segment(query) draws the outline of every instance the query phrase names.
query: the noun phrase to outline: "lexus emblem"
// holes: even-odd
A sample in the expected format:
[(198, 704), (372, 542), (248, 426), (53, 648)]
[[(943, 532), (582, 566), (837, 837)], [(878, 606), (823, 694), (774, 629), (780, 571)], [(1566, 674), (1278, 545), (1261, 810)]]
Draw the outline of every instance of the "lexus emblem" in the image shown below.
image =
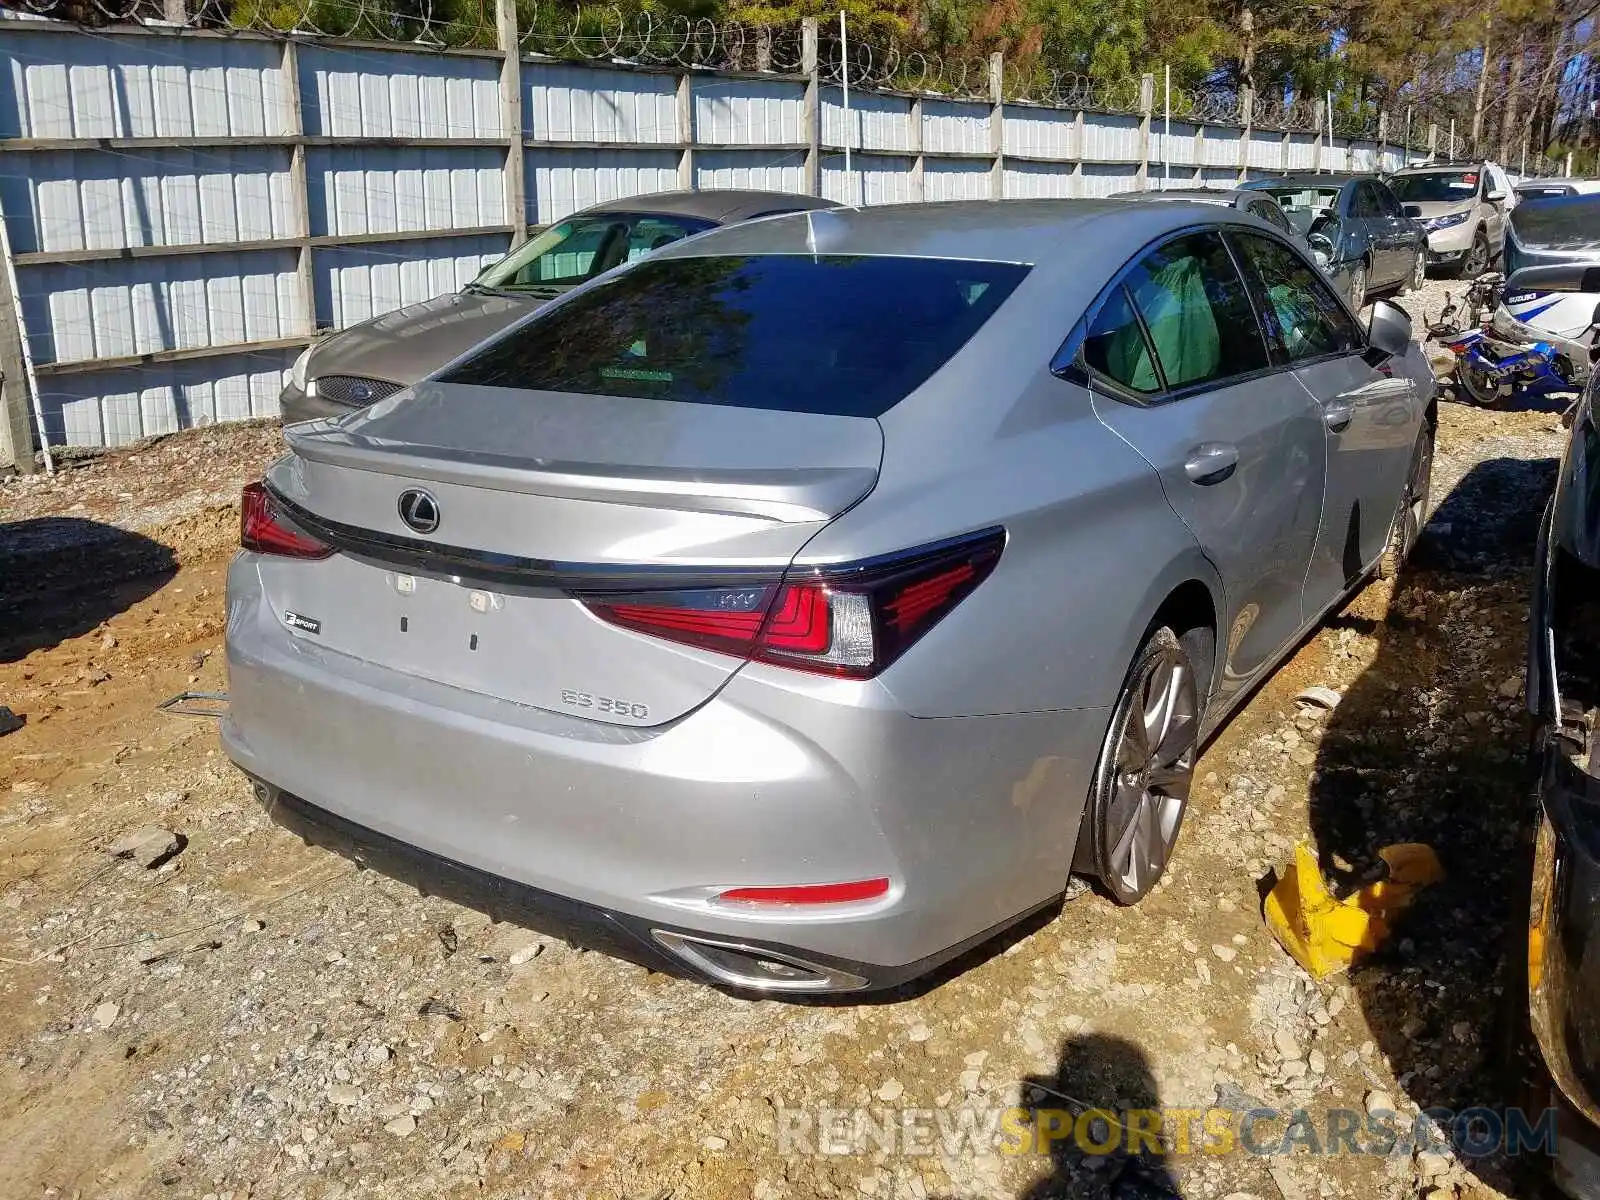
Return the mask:
[(430, 534), (438, 528), (440, 521), (439, 504), (429, 492), (419, 489), (409, 489), (401, 493), (398, 502), (398, 512), (403, 522), (414, 531), (424, 534)]
[(371, 401), (373, 397), (373, 389), (368, 383), (360, 382), (353, 385), (350, 389), (350, 395), (352, 400), (358, 403), (365, 403)]

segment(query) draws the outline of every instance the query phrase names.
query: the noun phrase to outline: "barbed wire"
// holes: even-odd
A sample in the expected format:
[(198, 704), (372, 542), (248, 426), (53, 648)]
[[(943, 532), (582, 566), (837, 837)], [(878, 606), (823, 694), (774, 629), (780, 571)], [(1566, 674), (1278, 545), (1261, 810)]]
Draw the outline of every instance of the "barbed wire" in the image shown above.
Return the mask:
[[(1109, 79), (1046, 67), (1036, 59), (1003, 58), (995, 81), (990, 56), (961, 45), (919, 50), (879, 31), (842, 39), (830, 21), (816, 27), (816, 73), (820, 83), (900, 94), (982, 102), (1003, 101), (1063, 109), (1169, 117), (1179, 121), (1315, 134), (1329, 132), (1349, 140), (1380, 141), (1416, 153), (1429, 145), (1437, 156), (1467, 159), (1494, 154), (1495, 138), (1472, 139), (1464, 130), (1471, 98), (1452, 94), (1409, 102), (1409, 125), (1392, 110), (1386, 127), (1376, 106), (1335, 103), (1330, 114), (1317, 99), (1256, 94), (1225, 86), (1171, 87), (1160, 76)], [(428, 48), (499, 48), (496, 0), (0, 0), (0, 7), (88, 26), (136, 23), (155, 26), (249, 30), (281, 35), (386, 42)], [(764, 24), (696, 18), (613, 3), (564, 3), (557, 0), (517, 0), (518, 48), (522, 53), (555, 60), (798, 77), (808, 71), (803, 23)], [(1527, 161), (1543, 173), (1560, 164), (1530, 150)]]

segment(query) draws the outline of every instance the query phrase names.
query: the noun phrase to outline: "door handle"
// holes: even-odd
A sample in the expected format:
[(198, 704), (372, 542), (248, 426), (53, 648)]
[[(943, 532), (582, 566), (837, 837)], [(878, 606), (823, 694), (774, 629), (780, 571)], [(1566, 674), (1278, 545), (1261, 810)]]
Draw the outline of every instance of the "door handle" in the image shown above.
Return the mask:
[(1325, 425), (1330, 431), (1337, 432), (1341, 431), (1349, 425), (1353, 417), (1355, 406), (1354, 402), (1350, 400), (1337, 400), (1323, 405), (1323, 414)]
[(1191, 452), (1184, 465), (1185, 474), (1191, 482), (1201, 485), (1210, 485), (1222, 482), (1234, 474), (1238, 461), (1238, 449), (1232, 444), (1208, 442), (1196, 446)]

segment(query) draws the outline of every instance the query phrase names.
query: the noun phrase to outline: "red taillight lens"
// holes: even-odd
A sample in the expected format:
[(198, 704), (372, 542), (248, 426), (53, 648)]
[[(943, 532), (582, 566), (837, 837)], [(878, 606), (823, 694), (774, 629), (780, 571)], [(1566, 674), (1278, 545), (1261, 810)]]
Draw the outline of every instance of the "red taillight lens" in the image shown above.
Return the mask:
[(872, 879), (826, 884), (782, 886), (756, 886), (736, 888), (719, 893), (716, 897), (718, 901), (755, 904), (802, 905), (852, 903), (880, 898), (889, 892), (889, 881), (886, 876)]
[(309, 559), (326, 558), (334, 552), (332, 547), (290, 525), (283, 520), (277, 502), (261, 482), (254, 482), (243, 487), (241, 510), (241, 545), (244, 549), (264, 554)]
[(821, 674), (867, 679), (883, 670), (970, 594), (992, 572), (1005, 542), (1004, 531), (996, 530), (950, 543), (860, 564), (813, 570), (777, 585), (711, 588), (582, 600), (598, 617), (622, 627), (683, 643)]

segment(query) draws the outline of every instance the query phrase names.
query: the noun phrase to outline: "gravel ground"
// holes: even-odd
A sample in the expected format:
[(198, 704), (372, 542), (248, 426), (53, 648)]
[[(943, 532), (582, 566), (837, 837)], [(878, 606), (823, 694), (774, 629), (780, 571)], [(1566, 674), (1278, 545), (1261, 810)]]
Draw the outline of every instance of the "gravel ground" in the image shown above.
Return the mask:
[[(1431, 527), (1399, 587), (1373, 586), (1308, 641), (1210, 747), (1173, 873), (1142, 907), (1119, 910), (1091, 891), (911, 993), (873, 1004), (791, 1004), (735, 998), (503, 924), (305, 845), (268, 822), (220, 751), (210, 721), (155, 713), (156, 702), (183, 689), (223, 690), (221, 592), (238, 486), (277, 453), (271, 427), (216, 428), (83, 464), (56, 480), (0, 483), (0, 700), (27, 719), (0, 757), (0, 1195), (108, 1197), (821, 1197), (1390, 1197), (1529, 1196), (1506, 1162), (1430, 1154), (1085, 1156), (1074, 1148), (1036, 1156), (959, 1143), (822, 1155), (816, 1127), (827, 1109), (926, 1110), (947, 1130), (1059, 1106), (1301, 1107), (1320, 1121), (1330, 1109), (1449, 1107), (1508, 1100), (1490, 1049), (1505, 998), (1498, 995), (1525, 829), (1519, 684), (1533, 528), (1563, 435), (1553, 412), (1494, 413), (1444, 406)], [(1278, 949), (1259, 919), (1259, 885), (1302, 838), (1357, 870), (1386, 842), (1426, 839), (1438, 848), (1451, 877), (1424, 895), (1396, 941), (1355, 973), (1313, 984)], [(1311, 683), (1340, 693), (1332, 712), (1294, 702)], [(152, 826), (129, 859), (112, 856), (121, 839)], [(1419, 303), (1434, 314), (1446, 286), (1431, 284)], [(19, 563), (49, 585), (21, 591)]]

